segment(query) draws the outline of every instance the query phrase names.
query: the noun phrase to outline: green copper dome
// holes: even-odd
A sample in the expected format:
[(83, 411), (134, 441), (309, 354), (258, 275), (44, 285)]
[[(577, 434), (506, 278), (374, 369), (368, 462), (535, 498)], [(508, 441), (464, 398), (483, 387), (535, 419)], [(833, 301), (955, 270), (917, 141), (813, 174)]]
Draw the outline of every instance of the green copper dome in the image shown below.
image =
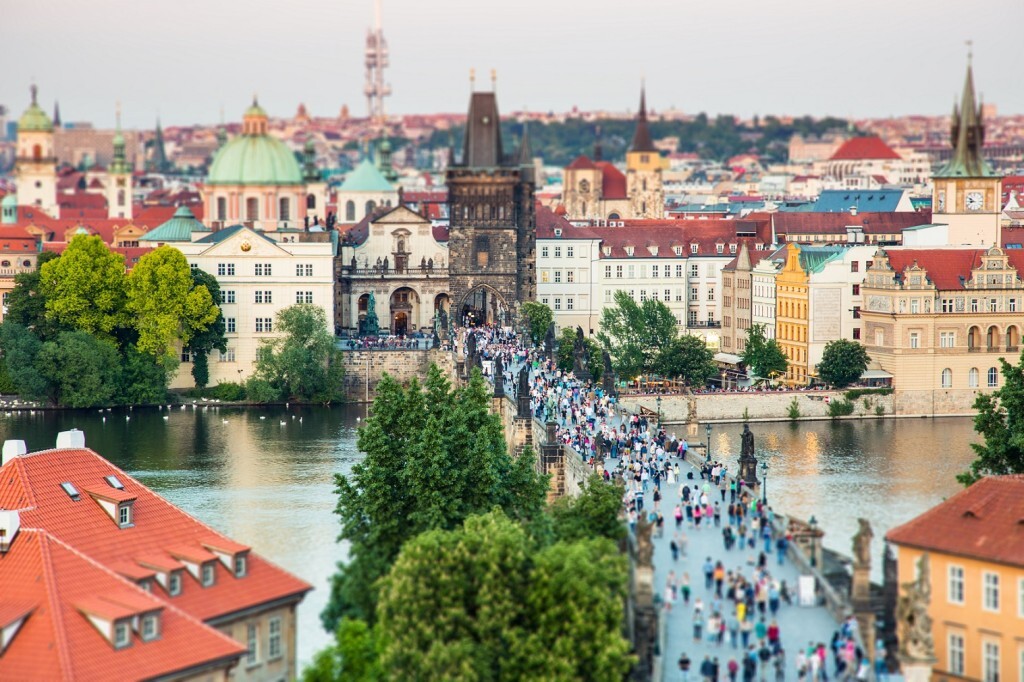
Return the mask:
[(192, 232), (210, 232), (211, 230), (200, 222), (187, 206), (181, 206), (176, 211), (171, 219), (141, 237), (138, 241), (151, 242), (191, 242)]
[(31, 89), (32, 97), (32, 101), (30, 105), (22, 115), (18, 123), (18, 128), (19, 132), (29, 131), (44, 132), (52, 132), (54, 128), (53, 123), (49, 116), (39, 106), (37, 102), (37, 89), (34, 84)]
[(340, 192), (391, 192), (395, 190), (394, 186), (388, 182), (377, 166), (366, 158), (354, 169), (348, 174), (340, 188)]
[(282, 142), (268, 135), (241, 135), (228, 142), (217, 151), (209, 170), (207, 184), (212, 185), (283, 185), (302, 184), (302, 174), (299, 164), (291, 150)]

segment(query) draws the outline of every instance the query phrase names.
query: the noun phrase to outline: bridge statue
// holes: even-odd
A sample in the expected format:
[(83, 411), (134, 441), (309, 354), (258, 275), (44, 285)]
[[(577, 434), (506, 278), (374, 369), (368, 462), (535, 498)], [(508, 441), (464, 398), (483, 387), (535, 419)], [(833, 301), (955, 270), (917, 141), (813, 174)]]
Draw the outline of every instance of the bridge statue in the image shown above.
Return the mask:
[(935, 662), (935, 649), (931, 630), (932, 620), (928, 613), (931, 595), (929, 555), (925, 552), (917, 563), (917, 579), (902, 584), (902, 593), (899, 598), (895, 616), (897, 622), (900, 657), (904, 664), (930, 664)]
[(758, 484), (757, 473), (757, 460), (755, 454), (754, 434), (750, 431), (748, 423), (744, 423), (743, 431), (741, 435), (741, 452), (739, 460), (739, 477), (751, 490)]

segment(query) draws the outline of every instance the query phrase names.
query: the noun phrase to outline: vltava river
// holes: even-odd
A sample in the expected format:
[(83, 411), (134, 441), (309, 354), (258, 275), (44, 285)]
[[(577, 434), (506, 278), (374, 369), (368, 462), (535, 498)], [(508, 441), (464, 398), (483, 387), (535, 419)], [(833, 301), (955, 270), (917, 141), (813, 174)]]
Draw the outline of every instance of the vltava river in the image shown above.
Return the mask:
[[(170, 410), (48, 412), (0, 414), (0, 439), (23, 438), (31, 451), (52, 447), (58, 431), (77, 427), (85, 432), (87, 445), (193, 515), (315, 585), (299, 609), (299, 661), (304, 665), (329, 639), (317, 619), (328, 597), (328, 579), (345, 550), (336, 544), (338, 525), (334, 510), (333, 475), (348, 472), (360, 456), (355, 447), (357, 420), (364, 416), (363, 407), (238, 409), (210, 407)], [(876, 579), (884, 532), (960, 489), (953, 476), (966, 468), (973, 456), (969, 444), (974, 438), (970, 419), (919, 419), (845, 422), (817, 422), (753, 424), (759, 456), (769, 456), (768, 501), (781, 512), (807, 517), (814, 514), (826, 532), (825, 545), (848, 554), (858, 515), (870, 519), (875, 530)], [(715, 426), (711, 446), (716, 457), (735, 461), (741, 425)]]

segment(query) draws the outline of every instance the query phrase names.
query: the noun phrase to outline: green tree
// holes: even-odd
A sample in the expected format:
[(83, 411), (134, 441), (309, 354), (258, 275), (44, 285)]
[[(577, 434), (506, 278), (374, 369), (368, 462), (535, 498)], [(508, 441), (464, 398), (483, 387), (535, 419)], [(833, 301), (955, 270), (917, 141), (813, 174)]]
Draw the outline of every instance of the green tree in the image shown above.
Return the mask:
[(866, 369), (870, 359), (863, 345), (855, 341), (843, 339), (828, 342), (823, 350), (822, 359), (817, 366), (819, 377), (828, 384), (841, 389), (857, 381)]
[(303, 682), (334, 682), (343, 680), (347, 682), (377, 682), (385, 679), (380, 670), (379, 659), (376, 649), (376, 638), (373, 630), (364, 621), (345, 617), (339, 622), (334, 642), (317, 653), (312, 664), (303, 671), (302, 678)]
[(622, 506), (623, 488), (622, 484), (607, 484), (599, 474), (592, 474), (580, 494), (574, 497), (564, 496), (557, 499), (551, 504), (550, 511), (553, 521), (553, 532), (556, 540), (570, 542), (597, 537), (602, 537), (618, 542), (625, 535), (626, 527), (620, 516)]
[(978, 412), (974, 419), (974, 429), (984, 440), (982, 444), (975, 443), (971, 445), (977, 456), (967, 471), (957, 476), (958, 481), (965, 485), (971, 485), (983, 476), (1015, 474), (1024, 473), (1024, 354), (1016, 366), (1000, 358), (1003, 386), (991, 393), (979, 393), (975, 400), (974, 409)]
[(114, 404), (120, 380), (120, 357), (112, 342), (100, 340), (84, 331), (62, 332), (56, 340), (44, 343), (39, 351), (36, 362), (39, 372), (54, 385), (54, 402), (63, 407), (84, 408)]
[(718, 370), (714, 362), (714, 355), (701, 337), (692, 335), (682, 335), (672, 340), (658, 352), (655, 366), (656, 372), (663, 376), (684, 381), (689, 385), (702, 386), (712, 377), (717, 376)]
[(376, 581), (387, 572), (405, 541), (425, 530), (455, 528), (469, 516), (498, 506), (514, 519), (531, 519), (541, 514), (547, 490), (547, 478), (536, 474), (534, 455), (528, 451), (515, 458), (508, 454), (499, 417), (489, 412), (491, 397), (479, 372), (474, 372), (468, 384), (454, 389), (437, 367), (431, 366), (424, 386), (414, 379), (406, 389), (386, 375), (379, 384), (371, 414), (359, 431), (358, 447), (367, 457), (353, 468), (352, 477), (336, 476), (337, 508), (342, 527), (339, 540), (350, 542), (349, 560), (333, 578), (331, 599), (321, 618), (330, 631), (344, 614), (374, 622), (377, 597)]
[[(574, 367), (574, 354), (576, 338), (576, 330), (570, 327), (565, 327), (561, 331), (556, 341), (556, 362), (559, 369), (565, 372), (571, 372)], [(594, 381), (599, 381), (603, 372), (603, 364), (601, 360), (601, 345), (592, 337), (585, 337), (585, 342), (589, 352), (590, 362), (589, 369)]]
[(42, 400), (50, 398), (52, 394), (51, 382), (39, 371), (36, 362), (43, 343), (29, 329), (10, 320), (5, 320), (0, 326), (0, 352), (8, 375), (20, 397), (27, 400)]
[(538, 550), (524, 528), (498, 511), (467, 518), (462, 529), (429, 531), (407, 542), (382, 584), (379, 630), (382, 669), (394, 679), (496, 680), (555, 679), (621, 680), (632, 665), (628, 642), (621, 634), (627, 575), (626, 561), (611, 541), (601, 538), (552, 545)]
[(219, 284), (214, 276), (200, 269), (196, 268), (191, 271), (192, 285), (192, 290), (202, 287), (206, 288), (217, 308), (217, 318), (204, 329), (195, 332), (184, 348), (191, 354), (193, 363), (192, 373), (196, 388), (205, 388), (209, 382), (208, 356), (214, 349), (223, 352), (227, 351), (226, 328), (225, 321), (220, 306), (222, 302)]
[(296, 304), (283, 309), (277, 314), (277, 330), (285, 336), (264, 343), (258, 355), (256, 376), (267, 381), (282, 395), (290, 396), (305, 401), (328, 403), (341, 398), (342, 392), (341, 384), (343, 367), (341, 355), (335, 344), (335, 339), (328, 326), (326, 313), (321, 306), (310, 304)]
[(36, 270), (15, 274), (13, 288), (9, 293), (6, 312), (4, 319), (28, 328), (42, 341), (50, 340), (65, 329), (52, 320), (47, 319), (46, 310), (46, 299), (41, 290), (41, 268), (48, 262), (59, 257), (55, 252), (45, 251), (38, 255)]
[(170, 372), (168, 364), (161, 359), (140, 351), (134, 346), (130, 345), (121, 352), (122, 368), (120, 374), (120, 386), (117, 396), (117, 401), (123, 404), (132, 405), (158, 404), (166, 401)]
[(612, 356), (616, 371), (620, 376), (630, 378), (656, 371), (659, 351), (672, 343), (677, 337), (677, 322), (670, 309), (663, 302), (651, 299), (638, 304), (624, 291), (617, 291), (614, 296), (614, 305), (605, 307), (602, 311), (598, 339)]
[(522, 304), (521, 311), (527, 323), (531, 339), (534, 344), (538, 345), (542, 343), (553, 320), (553, 311), (545, 304), (533, 301), (529, 301)]
[(754, 376), (769, 379), (777, 375), (785, 373), (788, 367), (788, 359), (776, 339), (766, 339), (764, 326), (755, 324), (748, 328), (744, 351), (742, 355), (743, 362), (751, 371)]
[(125, 284), (123, 256), (110, 251), (100, 236), (76, 235), (61, 256), (46, 263), (41, 268), (41, 292), (44, 296), (47, 317), (68, 328), (86, 332), (105, 340), (114, 340), (120, 327), (126, 326), (128, 321), (125, 305)]
[(195, 334), (208, 328), (220, 316), (220, 311), (206, 285), (195, 285), (187, 260), (179, 250), (169, 245), (164, 245), (142, 256), (128, 275), (126, 285), (126, 308), (138, 333), (137, 347), (142, 352), (174, 362), (177, 344), (187, 345)]

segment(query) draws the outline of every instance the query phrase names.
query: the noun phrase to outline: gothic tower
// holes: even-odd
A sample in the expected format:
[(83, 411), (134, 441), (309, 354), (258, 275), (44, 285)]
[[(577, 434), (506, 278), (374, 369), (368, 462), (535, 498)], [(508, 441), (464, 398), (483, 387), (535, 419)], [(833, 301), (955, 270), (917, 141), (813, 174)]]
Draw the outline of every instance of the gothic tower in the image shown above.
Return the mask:
[(662, 174), (663, 167), (662, 158), (653, 144), (648, 126), (645, 97), (645, 88), (642, 88), (636, 129), (630, 150), (627, 153), (627, 189), (630, 205), (630, 217), (659, 219), (664, 217), (664, 194)]
[(54, 143), (54, 127), (51, 120), (37, 103), (37, 88), (34, 84), (31, 88), (32, 102), (18, 121), (15, 169), (18, 204), (28, 206), (35, 206), (55, 218), (59, 217), (56, 183), (56, 161)]
[(108, 218), (132, 219), (132, 170), (126, 159), (125, 142), (121, 128), (121, 122), (120, 105), (118, 105), (116, 117), (116, 129), (113, 141), (113, 158), (108, 170), (108, 176), (105, 188), (108, 208)]
[(450, 165), (446, 173), (450, 208), (449, 271), (453, 315), (460, 324), (478, 324), (490, 322), (512, 324), (512, 316), (520, 303), (535, 299), (535, 241), (536, 237), (534, 195), (535, 182), (528, 136), (525, 132), (518, 153), (506, 156), (503, 150), (496, 97), (493, 92), (474, 92), (471, 96), (461, 160)]
[(1001, 178), (984, 159), (983, 150), (985, 128), (982, 116), (982, 106), (976, 101), (970, 56), (959, 107), (954, 102), (950, 133), (953, 150), (952, 158), (933, 177), (933, 223), (948, 225), (948, 242), (953, 245), (966, 244), (992, 246), (1000, 246)]

